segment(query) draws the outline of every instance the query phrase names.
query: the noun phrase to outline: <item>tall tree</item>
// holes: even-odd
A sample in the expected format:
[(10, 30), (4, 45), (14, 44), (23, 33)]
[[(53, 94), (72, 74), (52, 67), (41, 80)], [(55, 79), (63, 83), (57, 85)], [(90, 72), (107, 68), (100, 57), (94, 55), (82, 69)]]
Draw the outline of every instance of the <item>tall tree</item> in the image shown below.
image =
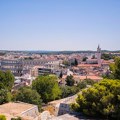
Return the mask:
[(66, 85), (71, 86), (73, 86), (75, 82), (75, 80), (74, 80), (72, 75), (68, 76), (67, 75), (65, 82), (66, 80)]
[(32, 88), (34, 89), (40, 94), (43, 101), (43, 102), (47, 103), (48, 102), (56, 99), (60, 97), (61, 93), (61, 91), (58, 85), (57, 79), (56, 76), (40, 76), (35, 80), (34, 80), (32, 84)]
[(5, 71), (7, 72), (0, 71), (0, 104), (3, 104), (7, 102), (11, 101), (12, 97), (11, 92), (10, 94), (13, 85), (14, 83), (14, 78), (11, 72), (9, 71)]
[(63, 74), (61, 70), (59, 77), (60, 78), (64, 77), (63, 76)]
[(12, 96), (10, 95), (12, 94), (5, 89), (1, 89), (3, 90), (0, 90), (0, 105), (8, 102), (11, 101)]
[(88, 58), (89, 57), (85, 57), (81, 60), (84, 62), (86, 62), (86, 61)]
[(75, 59), (74, 63), (75, 65), (76, 67), (78, 64), (78, 62), (76, 58)]
[(4, 84), (5, 84), (6, 79), (5, 76), (5, 72), (4, 72), (0, 70), (0, 82)]
[[(0, 71), (0, 82), (2, 83), (2, 87), (3, 86), (10, 91), (11, 91), (12, 88), (14, 84), (14, 78), (13, 74), (9, 71), (3, 72), (4, 71)], [(1, 86), (1, 85), (0, 84), (0, 86)]]
[(120, 57), (116, 57), (115, 59), (115, 63), (110, 64), (110, 70), (113, 72), (111, 73), (115, 80), (116, 79), (120, 79)]
[(12, 73), (10, 72), (12, 71), (6, 71), (5, 74), (5, 79), (6, 79), (5, 83), (9, 91), (11, 90), (14, 84), (14, 77)]

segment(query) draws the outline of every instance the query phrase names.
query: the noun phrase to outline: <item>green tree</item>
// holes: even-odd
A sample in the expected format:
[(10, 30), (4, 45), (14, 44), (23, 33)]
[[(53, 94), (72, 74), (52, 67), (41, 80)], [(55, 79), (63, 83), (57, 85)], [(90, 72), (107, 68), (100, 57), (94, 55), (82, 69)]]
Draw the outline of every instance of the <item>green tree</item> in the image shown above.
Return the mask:
[(17, 118), (11, 118), (11, 120), (23, 120), (19, 117)]
[(9, 92), (5, 89), (1, 89), (0, 92), (0, 105), (8, 102), (11, 101), (12, 97), (11, 93)]
[(5, 74), (6, 73), (0, 70), (0, 81), (4, 86), (6, 82)]
[(64, 77), (63, 76), (63, 74), (61, 70), (59, 77), (60, 78)]
[(114, 55), (110, 54), (107, 54), (103, 53), (101, 57), (102, 59), (107, 60), (114, 59)]
[(93, 85), (93, 87), (91, 87), (82, 91), (82, 93), (78, 95), (78, 97), (76, 101), (76, 103), (71, 104), (72, 109), (79, 112), (82, 112), (87, 115), (92, 116), (102, 117), (116, 119), (120, 119), (120, 81), (118, 80), (109, 80), (107, 79)]
[(111, 76), (115, 79), (120, 79), (120, 57), (116, 57), (115, 59), (115, 63), (110, 64), (110, 70), (112, 71)]
[(85, 79), (81, 81), (77, 84), (77, 87), (80, 89), (86, 88), (88, 84), (89, 85), (92, 85), (96, 83), (94, 80), (90, 79)]
[(27, 103), (38, 105), (39, 111), (41, 108), (41, 104), (42, 102), (41, 97), (37, 92), (36, 90), (32, 90), (31, 88), (27, 87), (23, 87), (19, 89), (16, 95), (16, 99), (17, 101), (21, 101)]
[(66, 80), (66, 85), (71, 86), (73, 86), (75, 82), (75, 80), (74, 80), (72, 75), (68, 76), (67, 75), (65, 82)]
[(77, 85), (78, 88), (81, 89), (86, 88), (87, 87), (87, 83), (83, 81), (80, 81)]
[(65, 60), (61, 63), (65, 65), (65, 66), (69, 66), (70, 65), (69, 61)]
[(4, 71), (0, 71), (0, 82), (2, 83), (2, 87), (4, 87), (10, 91), (11, 91), (12, 88), (14, 84), (14, 78), (13, 74), (9, 71), (3, 72)]
[(5, 115), (0, 115), (0, 120), (6, 120), (6, 119)]
[(87, 57), (85, 57), (81, 60), (84, 62), (89, 58)]
[(78, 64), (78, 62), (76, 58), (75, 57), (74, 61), (71, 62), (72, 67), (73, 66), (77, 66)]
[(62, 86), (60, 87), (62, 92), (62, 93), (61, 97), (64, 98), (75, 94), (79, 92), (79, 88), (75, 86)]
[(13, 74), (9, 71), (3, 72), (5, 71), (0, 71), (0, 104), (3, 104), (7, 102), (11, 101), (12, 97), (11, 93), (10, 93), (14, 84), (14, 78)]
[(5, 74), (5, 80), (6, 78), (5, 84), (7, 87), (10, 92), (14, 84), (14, 77), (12, 73), (10, 72), (12, 71), (6, 71)]
[(75, 59), (74, 63), (75, 65), (76, 67), (78, 64), (78, 62), (76, 58)]
[(6, 89), (6, 88), (2, 82), (0, 84), (0, 91), (2, 89)]
[(57, 78), (58, 77), (52, 76), (40, 76), (35, 80), (34, 80), (32, 84), (32, 88), (38, 92), (40, 94), (43, 101), (44, 102), (46, 103), (53, 100), (60, 98), (61, 92), (61, 91), (58, 85)]

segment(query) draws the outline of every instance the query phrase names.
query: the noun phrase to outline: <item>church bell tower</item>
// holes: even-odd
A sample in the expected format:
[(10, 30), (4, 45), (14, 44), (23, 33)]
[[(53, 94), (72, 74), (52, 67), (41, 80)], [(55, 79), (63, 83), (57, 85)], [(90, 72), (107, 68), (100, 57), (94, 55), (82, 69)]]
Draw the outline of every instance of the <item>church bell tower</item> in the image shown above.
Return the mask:
[(98, 64), (101, 68), (101, 49), (99, 45), (98, 44), (97, 53), (97, 58)]

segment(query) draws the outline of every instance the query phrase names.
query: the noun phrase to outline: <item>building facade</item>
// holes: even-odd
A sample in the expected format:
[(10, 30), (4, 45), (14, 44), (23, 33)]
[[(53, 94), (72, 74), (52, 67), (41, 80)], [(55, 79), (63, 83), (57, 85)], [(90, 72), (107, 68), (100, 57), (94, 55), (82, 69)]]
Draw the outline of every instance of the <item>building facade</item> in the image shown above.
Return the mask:
[(35, 59), (31, 60), (17, 59), (12, 59), (14, 60), (8, 59), (3, 59), (2, 61), (1, 59), (0, 65), (0, 69), (4, 71), (9, 70), (16, 76), (20, 76), (27, 73), (30, 73), (30, 69), (34, 67), (35, 66), (44, 66), (49, 69), (58, 69), (59, 65), (59, 62), (50, 61), (45, 59)]
[(23, 68), (22, 61), (18, 60), (10, 60), (4, 59), (6, 60), (1, 60), (1, 68), (0, 69), (4, 71), (9, 70), (16, 76), (21, 76), (22, 74)]

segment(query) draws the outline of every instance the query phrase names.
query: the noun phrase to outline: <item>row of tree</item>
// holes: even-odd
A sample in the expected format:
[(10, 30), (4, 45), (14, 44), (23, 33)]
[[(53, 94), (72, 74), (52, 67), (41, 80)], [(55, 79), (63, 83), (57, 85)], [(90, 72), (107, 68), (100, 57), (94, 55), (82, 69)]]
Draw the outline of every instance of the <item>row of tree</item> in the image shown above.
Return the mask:
[(101, 57), (102, 59), (107, 60), (114, 59), (115, 57), (115, 56), (111, 54), (107, 54), (103, 53)]
[(54, 75), (39, 76), (36, 80), (35, 79), (30, 87), (21, 87), (19, 90), (11, 92), (12, 88), (14, 84), (14, 77), (10, 71), (8, 71), (4, 72), (0, 71), (0, 82), (1, 80), (0, 89), (0, 104), (3, 104), (10, 101), (20, 101), (32, 104), (38, 105), (40, 111), (41, 109), (41, 104), (44, 103), (49, 103), (47, 102), (62, 98), (68, 97), (68, 96), (76, 94), (81, 89), (87, 87), (85, 86), (92, 83), (88, 83), (92, 80), (86, 80), (81, 82), (77, 85), (73, 85), (75, 84), (75, 80), (74, 80), (73, 76), (67, 76), (66, 81), (66, 85), (64, 86), (60, 86), (58, 82), (58, 78)]
[(39, 106), (40, 109), (41, 107), (41, 103), (44, 102), (42, 103), (47, 103), (54, 100), (63, 98), (67, 97), (71, 95), (73, 95), (79, 92), (81, 88), (82, 89), (84, 88), (88, 85), (91, 85), (95, 83), (91, 80), (86, 80), (81, 82), (77, 85), (78, 86), (74, 85), (75, 79), (74, 81), (73, 76), (67, 76), (66, 81), (67, 81), (65, 86), (60, 86), (58, 83), (58, 78), (56, 76), (52, 75), (48, 75), (46, 76), (40, 76), (35, 80), (33, 82), (31, 87), (25, 87), (21, 88), (15, 93), (14, 94), (14, 100), (19, 101), (35, 104)]

